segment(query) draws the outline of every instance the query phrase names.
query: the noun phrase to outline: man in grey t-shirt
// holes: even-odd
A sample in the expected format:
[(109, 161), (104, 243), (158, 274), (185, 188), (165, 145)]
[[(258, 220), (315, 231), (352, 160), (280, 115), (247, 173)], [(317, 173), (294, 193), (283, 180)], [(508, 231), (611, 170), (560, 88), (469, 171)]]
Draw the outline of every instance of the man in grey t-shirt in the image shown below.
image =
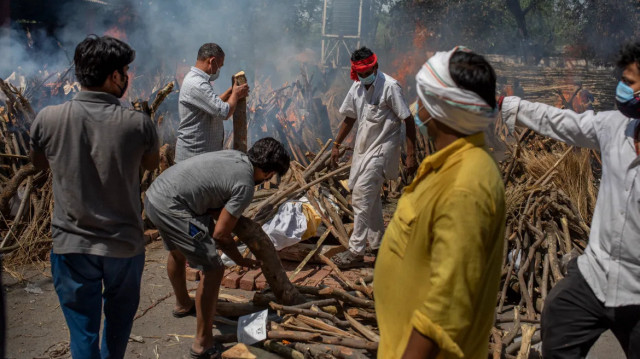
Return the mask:
[(196, 63), (185, 77), (180, 90), (179, 103), (179, 113), (180, 119), (176, 147), (175, 162), (179, 162), (196, 155), (214, 151), (222, 150), (224, 138), (223, 121), (232, 116), (238, 100), (247, 96), (249, 89), (248, 84), (238, 85), (233, 84), (229, 89), (219, 96), (215, 94), (210, 81), (214, 81), (218, 78), (221, 68), (224, 64), (225, 55), (222, 49), (215, 43), (206, 43), (199, 48)]
[[(69, 329), (71, 355), (75, 358), (123, 358), (139, 301), (140, 284), (144, 263), (144, 245), (140, 198), (140, 166), (151, 171), (158, 166), (158, 142), (155, 126), (146, 114), (123, 108), (118, 98), (122, 97), (128, 85), (128, 69), (136, 54), (125, 42), (107, 36), (101, 37), (89, 36), (77, 46), (74, 54), (75, 74), (83, 89), (72, 100), (60, 105), (47, 107), (40, 111), (30, 128), (32, 163), (38, 168), (51, 168), (53, 179), (54, 208), (51, 226), (53, 245), (51, 264), (54, 285)], [(99, 346), (102, 306), (105, 314), (102, 344)]]
[[(238, 219), (253, 199), (254, 186), (272, 178), (275, 173), (282, 175), (288, 171), (290, 160), (282, 144), (272, 138), (265, 138), (256, 142), (246, 154), (234, 150), (218, 151), (195, 156), (178, 163), (165, 171), (154, 181), (146, 193), (145, 207), (148, 218), (156, 225), (169, 252), (167, 270), (176, 298), (176, 305), (172, 315), (178, 318), (197, 313), (197, 332), (191, 351), (191, 357), (208, 357), (220, 349), (213, 340), (212, 327), (219, 288), (225, 268), (216, 250), (217, 246), (238, 265), (251, 267), (257, 265), (256, 261), (242, 258), (231, 235)], [(197, 290), (195, 304), (189, 297), (186, 286), (185, 265), (188, 260), (190, 266), (201, 270), (201, 279)], [(211, 231), (212, 216), (217, 217), (217, 222)]]

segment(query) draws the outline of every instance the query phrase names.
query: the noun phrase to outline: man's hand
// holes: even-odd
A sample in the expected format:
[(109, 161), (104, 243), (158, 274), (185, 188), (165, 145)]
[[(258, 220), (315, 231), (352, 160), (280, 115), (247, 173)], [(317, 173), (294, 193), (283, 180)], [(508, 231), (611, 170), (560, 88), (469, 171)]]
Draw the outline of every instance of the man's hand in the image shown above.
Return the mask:
[(262, 265), (261, 261), (251, 259), (247, 258), (241, 258), (243, 259), (238, 262), (236, 262), (236, 264), (243, 267), (247, 267), (253, 269), (260, 267)]
[(332, 168), (336, 168), (338, 166), (338, 162), (340, 155), (339, 147), (336, 144), (332, 149), (331, 155), (330, 160), (331, 158), (331, 162), (330, 163)]
[(236, 85), (235, 83), (232, 88), (232, 92), (236, 97), (238, 99), (246, 98), (247, 97), (249, 92), (249, 88), (248, 84)]
[(409, 176), (413, 175), (416, 171), (418, 167), (418, 166), (415, 154), (408, 154), (405, 161), (405, 167), (406, 171)]

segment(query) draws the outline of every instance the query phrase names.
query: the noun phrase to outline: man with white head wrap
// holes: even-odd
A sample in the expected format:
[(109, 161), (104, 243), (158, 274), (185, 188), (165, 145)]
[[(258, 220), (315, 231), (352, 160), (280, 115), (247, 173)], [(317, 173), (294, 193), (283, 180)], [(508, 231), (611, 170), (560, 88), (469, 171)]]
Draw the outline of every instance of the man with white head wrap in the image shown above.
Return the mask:
[(505, 219), (504, 188), (497, 165), (485, 147), (483, 130), (496, 118), (495, 72), (484, 58), (460, 46), (448, 52), (439, 52), (427, 61), (416, 76), (419, 99), (415, 120), (421, 132), (433, 140), (436, 152), (423, 160), (413, 182), (405, 189), (382, 243), (374, 272), (375, 284), (376, 311), (381, 336), (378, 353), (379, 358), (440, 358), (486, 358), (488, 354), (487, 340), (493, 321), (496, 295), (500, 278)]
[(408, 107), (404, 99), (401, 87), (395, 79), (379, 70), (376, 56), (369, 48), (363, 47), (352, 53), (352, 65), (351, 78), (354, 82), (340, 108), (340, 113), (346, 117), (338, 132), (332, 153), (334, 163), (338, 160), (341, 144), (357, 121), (357, 132), (352, 161), (349, 183), (352, 193), (352, 204), (354, 211), (354, 229), (349, 241), (349, 250), (331, 258), (341, 269), (361, 265), (367, 242), (375, 255), (384, 234), (384, 225), (380, 192), (385, 179), (396, 179), (398, 174), (401, 140), (401, 128), (404, 121), (406, 129), (407, 158), (406, 165), (408, 174), (413, 174), (417, 166), (415, 155), (415, 127)]

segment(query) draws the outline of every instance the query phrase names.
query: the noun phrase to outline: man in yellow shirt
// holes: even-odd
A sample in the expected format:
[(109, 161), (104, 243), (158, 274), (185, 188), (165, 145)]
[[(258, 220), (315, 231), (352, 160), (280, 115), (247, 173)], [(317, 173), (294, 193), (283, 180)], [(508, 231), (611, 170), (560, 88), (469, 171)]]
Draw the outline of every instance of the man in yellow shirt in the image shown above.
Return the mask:
[(377, 358), (487, 358), (488, 340), (493, 321), (500, 276), (505, 222), (504, 188), (497, 165), (485, 148), (483, 131), (496, 117), (495, 74), (489, 63), (481, 56), (459, 46), (448, 52), (439, 52), (427, 61), (416, 76), (419, 99), (415, 122), (422, 133), (433, 141), (437, 152), (424, 159), (412, 184), (406, 188), (384, 237), (375, 268), (375, 286), (376, 309), (381, 338)]

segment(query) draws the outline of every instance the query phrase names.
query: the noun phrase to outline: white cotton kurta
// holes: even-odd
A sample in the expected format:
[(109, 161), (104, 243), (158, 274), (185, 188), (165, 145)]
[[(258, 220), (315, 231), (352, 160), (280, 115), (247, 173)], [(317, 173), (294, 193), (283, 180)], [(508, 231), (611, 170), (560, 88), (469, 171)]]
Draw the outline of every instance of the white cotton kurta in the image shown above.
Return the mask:
[(605, 111), (597, 113), (590, 111), (579, 114), (569, 110), (561, 110), (550, 106), (526, 101), (516, 97), (506, 97), (503, 102), (502, 114), (508, 126), (512, 128), (516, 124), (525, 126), (541, 134), (572, 145), (599, 150), (602, 158), (602, 176), (592, 222), (588, 245), (583, 254), (578, 259), (578, 268), (598, 299), (607, 307), (616, 307), (640, 304), (640, 212), (638, 208), (640, 201), (640, 157), (635, 153), (634, 138), (634, 130), (640, 124), (640, 120), (627, 118), (618, 111)]
[(397, 81), (379, 70), (375, 81), (368, 89), (359, 81), (354, 82), (340, 108), (340, 112), (343, 116), (357, 119), (357, 132), (348, 187), (352, 188), (352, 202), (354, 209), (354, 230), (350, 240), (350, 249), (353, 253), (363, 254), (367, 240), (374, 249), (379, 247), (384, 230), (379, 192), (385, 179), (395, 179), (398, 173), (401, 145), (401, 129), (402, 121), (411, 115), (410, 111), (403, 97), (401, 88)]

